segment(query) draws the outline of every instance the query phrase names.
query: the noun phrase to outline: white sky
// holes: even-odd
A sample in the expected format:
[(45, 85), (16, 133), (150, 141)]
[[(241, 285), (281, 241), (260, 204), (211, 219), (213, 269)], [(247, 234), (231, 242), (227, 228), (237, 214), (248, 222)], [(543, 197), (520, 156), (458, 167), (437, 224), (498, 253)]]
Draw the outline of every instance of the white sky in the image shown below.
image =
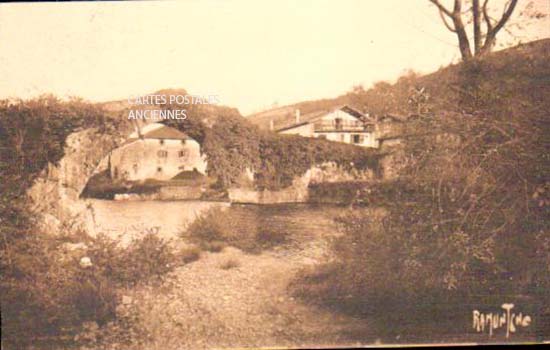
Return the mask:
[[(184, 88), (191, 94), (218, 95), (222, 104), (235, 107), (245, 114), (269, 107), (276, 101), (281, 105), (311, 99), (335, 97), (351, 89), (353, 85), (362, 84), (366, 87), (379, 80), (393, 81), (407, 69), (428, 73), (457, 60), (459, 56), (454, 36), (444, 28), (435, 8), (426, 0), (362, 0), (238, 1), (191, 0), (187, 1), (168, 1), (45, 3), (0, 4), (0, 98), (13, 97), (29, 98), (45, 93), (53, 93), (61, 97), (79, 96), (92, 101), (106, 101), (150, 93), (163, 88)], [(549, 17), (519, 32), (524, 41), (550, 37)], [(550, 0), (536, 0), (535, 4), (541, 12), (550, 13)], [(502, 5), (504, 0), (493, 0), (495, 4)]]

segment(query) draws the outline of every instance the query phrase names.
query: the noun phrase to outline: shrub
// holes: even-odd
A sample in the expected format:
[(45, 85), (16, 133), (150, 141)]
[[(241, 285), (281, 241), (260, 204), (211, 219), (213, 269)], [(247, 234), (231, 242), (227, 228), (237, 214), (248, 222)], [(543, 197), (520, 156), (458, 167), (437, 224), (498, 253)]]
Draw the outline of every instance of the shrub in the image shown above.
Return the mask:
[(370, 182), (347, 181), (345, 182), (329, 182), (310, 184), (308, 188), (308, 201), (317, 204), (322, 203), (343, 204), (347, 205), (358, 202), (362, 196), (362, 192), (366, 191), (367, 187)]
[(204, 249), (211, 252), (220, 252), (228, 245), (222, 241), (216, 240), (214, 241), (204, 242), (203, 245)]
[(279, 227), (276, 225), (272, 226), (264, 226), (258, 227), (258, 231), (256, 235), (256, 238), (259, 244), (264, 248), (268, 248), (274, 246), (281, 245), (288, 242), (288, 234), (287, 230), (283, 227)]
[(215, 252), (221, 251), (225, 246), (230, 245), (251, 253), (257, 253), (264, 249), (277, 245), (283, 244), (287, 242), (288, 233), (284, 226), (264, 221), (269, 218), (268, 210), (264, 208), (253, 206), (233, 206), (227, 209), (215, 208), (210, 210), (204, 215), (196, 219), (182, 234), (182, 238), (191, 240), (191, 242), (199, 245), (202, 249)]
[(72, 342), (72, 335), (77, 333), (81, 324), (87, 320), (102, 324), (115, 318), (116, 295), (113, 283), (97, 268), (84, 269), (79, 264), (78, 258), (71, 257), (67, 258), (58, 248), (59, 243), (47, 236), (29, 236), (23, 241), (16, 241), (10, 247), (11, 263), (7, 266), (3, 266), (3, 280), (1, 288), (3, 342), (9, 347), (20, 348), (32, 344), (45, 341), (54, 344)]
[(226, 270), (227, 270), (239, 267), (240, 265), (239, 261), (235, 259), (231, 258), (223, 262), (220, 266), (221, 269)]
[(197, 247), (188, 247), (190, 248), (186, 248), (179, 252), (179, 254), (178, 254), (181, 258), (181, 259), (185, 264), (193, 262), (198, 260), (200, 257), (201, 250)]
[(223, 237), (228, 236), (230, 227), (228, 225), (228, 217), (223, 208), (215, 208), (209, 210), (206, 214), (198, 217), (196, 219), (187, 229), (185, 235), (192, 239), (199, 239), (199, 244), (206, 242), (210, 242), (223, 239)]
[(92, 260), (98, 267), (104, 275), (109, 276), (117, 283), (128, 285), (134, 285), (141, 282), (146, 282), (153, 278), (158, 278), (171, 271), (180, 264), (177, 256), (168, 243), (157, 236), (153, 233), (148, 233), (140, 239), (134, 239), (127, 248), (122, 248), (118, 247), (116, 241), (109, 239), (103, 235), (99, 235), (95, 240), (88, 252)]
[[(410, 315), (432, 315), (435, 324), (445, 322), (452, 313), (444, 313), (445, 308), (460, 309), (483, 296), (511, 299), (524, 298), (543, 305), (548, 299), (548, 293), (543, 291), (548, 285), (548, 254), (543, 252), (548, 244), (550, 202), (548, 198), (548, 142), (547, 137), (549, 89), (539, 87), (539, 77), (550, 72), (548, 61), (526, 50), (528, 64), (506, 56), (507, 63), (495, 60), (476, 62), (474, 66), (455, 66), (415, 82), (431, 84), (432, 89), (425, 89), (434, 99), (425, 105), (420, 113), (406, 123), (403, 150), (404, 164), (396, 181), (376, 183), (359, 198), (365, 204), (386, 208), (385, 217), (378, 223), (369, 215), (361, 215), (359, 211), (341, 219), (345, 234), (334, 247), (338, 262), (301, 276), (302, 282), (295, 283), (296, 292), (309, 299), (338, 306), (351, 305), (348, 309), (385, 317), (398, 307), (400, 311), (392, 315), (404, 314), (408, 308)], [(537, 319), (549, 319), (543, 308), (538, 308)], [(394, 319), (391, 326), (403, 328), (405, 323)], [(496, 306), (503, 300), (492, 300)]]
[[(275, 190), (290, 186), (294, 178), (301, 176), (313, 166), (331, 161), (349, 170), (354, 167), (358, 169), (371, 169), (378, 172), (378, 152), (374, 150), (320, 139), (306, 138), (295, 135), (282, 135), (260, 130), (254, 125), (240, 115), (237, 110), (222, 109), (210, 129), (198, 121), (203, 118), (189, 118), (183, 123), (168, 123), (172, 126), (192, 134), (196, 134), (208, 161), (208, 175), (217, 179), (218, 189), (225, 189), (240, 184), (244, 172), (248, 169), (255, 172), (255, 184), (257, 188)], [(200, 116), (202, 111), (196, 109), (192, 112)]]

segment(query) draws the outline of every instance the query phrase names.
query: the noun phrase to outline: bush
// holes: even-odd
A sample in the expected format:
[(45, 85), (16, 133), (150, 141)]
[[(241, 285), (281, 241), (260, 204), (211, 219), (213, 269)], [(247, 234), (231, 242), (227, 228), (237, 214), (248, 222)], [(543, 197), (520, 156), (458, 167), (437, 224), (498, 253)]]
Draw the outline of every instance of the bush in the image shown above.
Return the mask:
[(67, 256), (59, 251), (59, 243), (46, 236), (30, 236), (25, 239), (14, 242), (10, 247), (9, 264), (3, 266), (3, 280), (1, 285), (2, 319), (2, 340), (8, 347), (21, 348), (28, 345), (47, 342), (54, 344), (72, 342), (72, 336), (78, 332), (81, 324), (87, 320), (103, 324), (115, 317), (116, 297), (114, 284), (97, 268), (84, 269), (79, 264), (79, 258)]
[(226, 270), (227, 270), (239, 267), (240, 265), (239, 261), (235, 259), (231, 258), (223, 262), (220, 266), (221, 269)]
[(233, 206), (227, 209), (219, 208), (215, 208), (210, 210), (204, 215), (196, 219), (182, 234), (182, 238), (188, 239), (192, 242), (197, 244), (203, 249), (208, 251), (217, 252), (221, 251), (225, 246), (230, 245), (251, 253), (258, 253), (265, 249), (286, 243), (288, 234), (287, 230), (283, 226), (265, 221), (270, 219), (269, 208), (250, 206)]
[[(341, 219), (346, 234), (334, 246), (338, 262), (301, 276), (301, 282), (295, 282), (296, 292), (307, 299), (383, 318), (389, 314), (432, 315), (433, 324), (446, 322), (454, 312), (445, 313), (446, 309), (463, 310), (464, 305), (471, 305), (482, 296), (496, 296), (491, 302), (498, 306), (502, 298), (528, 300), (534, 304), (544, 305), (548, 300), (548, 254), (544, 247), (548, 247), (550, 205), (547, 176), (549, 167), (547, 130), (550, 89), (539, 87), (539, 77), (550, 72), (547, 58), (530, 54), (527, 47), (524, 52), (529, 55), (523, 59), (505, 57), (507, 63), (491, 59), (473, 64), (455, 66), (428, 77), (415, 80), (419, 84), (428, 83), (427, 93), (434, 98), (422, 107), (422, 112), (407, 121), (402, 152), (403, 166), (396, 180), (378, 182), (361, 195), (361, 202), (374, 207), (383, 207), (387, 214), (378, 222), (370, 215), (358, 211)], [(539, 320), (548, 319), (549, 309), (535, 308)], [(405, 327), (405, 320), (394, 319), (390, 326), (395, 329)]]
[(372, 183), (353, 181), (348, 181), (344, 182), (327, 182), (310, 184), (308, 188), (308, 201), (312, 203), (321, 204), (321, 203), (326, 204), (330, 203), (333, 204), (342, 204), (347, 205), (358, 202), (363, 197), (362, 193), (367, 190), (367, 186)]
[(197, 247), (191, 247), (183, 250), (178, 254), (181, 258), (181, 259), (185, 264), (190, 263), (196, 261), (200, 258), (201, 250)]
[(98, 236), (94, 241), (94, 243), (88, 252), (91, 259), (98, 267), (104, 275), (109, 276), (113, 281), (127, 286), (148, 281), (153, 278), (158, 278), (171, 271), (180, 264), (177, 256), (167, 242), (164, 241), (153, 233), (148, 233), (142, 238), (133, 240), (128, 247), (124, 248), (117, 247), (117, 243), (103, 235)]
[(256, 235), (257, 242), (264, 248), (268, 248), (270, 247), (284, 244), (288, 242), (288, 234), (287, 230), (283, 227), (279, 227), (275, 225), (276, 226), (264, 226), (258, 227), (258, 231)]
[(206, 251), (215, 252), (220, 252), (228, 245), (222, 241), (216, 240), (213, 241), (208, 241), (203, 243), (203, 246)]
[(250, 251), (256, 249), (256, 242), (255, 237), (257, 229), (253, 215), (245, 210), (230, 208), (213, 208), (204, 215), (196, 219), (182, 236), (189, 239), (194, 243), (198, 244), (203, 250), (217, 251), (221, 251), (225, 245), (232, 245), (240, 249)]
[[(255, 184), (258, 189), (265, 189), (276, 190), (290, 186), (295, 178), (301, 176), (313, 166), (332, 161), (348, 170), (352, 168), (361, 169), (371, 169), (377, 173), (379, 156), (376, 150), (335, 142), (320, 139), (306, 138), (296, 135), (282, 135), (260, 130), (246, 119), (240, 116), (236, 110), (221, 110), (210, 129), (200, 122), (195, 121), (203, 118), (188, 118), (185, 123), (168, 123), (172, 126), (197, 135), (200, 139), (202, 150), (207, 158), (209, 176), (216, 178), (219, 189), (226, 189), (232, 186), (239, 185), (242, 181), (243, 174), (247, 169), (255, 172)], [(193, 113), (200, 115), (200, 111), (194, 109)]]

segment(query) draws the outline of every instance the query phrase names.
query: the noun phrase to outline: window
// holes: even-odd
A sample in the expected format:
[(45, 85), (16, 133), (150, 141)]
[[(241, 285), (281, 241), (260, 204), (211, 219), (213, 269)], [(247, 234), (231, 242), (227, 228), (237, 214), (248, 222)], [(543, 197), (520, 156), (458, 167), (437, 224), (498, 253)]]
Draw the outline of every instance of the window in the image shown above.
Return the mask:
[(157, 167), (157, 172), (162, 172), (162, 167)]
[(182, 150), (178, 152), (178, 156), (181, 158), (187, 157), (188, 153), (188, 151), (186, 150)]
[(186, 140), (184, 139), (182, 139), (181, 142), (182, 145), (185, 145), (186, 144)]
[(340, 140), (341, 142), (345, 142), (345, 134), (340, 134)]
[(164, 145), (164, 140), (162, 139), (159, 140), (160, 145)]
[(163, 150), (159, 150), (157, 153), (158, 157), (162, 158), (166, 158), (168, 154), (168, 152)]
[(342, 130), (343, 127), (342, 118), (335, 118), (335, 129), (338, 130)]
[(363, 139), (364, 139), (362, 135), (354, 134), (353, 137), (353, 143), (358, 144), (363, 143)]

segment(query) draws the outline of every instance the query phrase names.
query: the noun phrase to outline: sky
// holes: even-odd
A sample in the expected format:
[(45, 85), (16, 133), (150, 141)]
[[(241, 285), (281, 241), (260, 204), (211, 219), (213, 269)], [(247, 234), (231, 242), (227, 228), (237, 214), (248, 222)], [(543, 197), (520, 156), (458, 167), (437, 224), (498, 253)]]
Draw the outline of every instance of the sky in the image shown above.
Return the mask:
[[(190, 94), (218, 96), (221, 104), (236, 107), (244, 115), (272, 107), (306, 100), (335, 97), (348, 91), (357, 84), (367, 88), (377, 81), (393, 81), (410, 69), (422, 73), (429, 73), (460, 59), (454, 35), (444, 28), (434, 6), (426, 0), (302, 0), (298, 1), (280, 0), (185, 0), (177, 1), (93, 2), (0, 4), (0, 98), (31, 98), (48, 92), (61, 97), (78, 96), (93, 102), (117, 100), (169, 88), (185, 88)], [(516, 32), (523, 42), (550, 37), (550, 19), (546, 17)], [(550, 0), (534, 0), (535, 7), (541, 12), (550, 14)], [(505, 43), (511, 38), (503, 32), (500, 42)], [(504, 4), (505, 0), (493, 0), (497, 7)]]

